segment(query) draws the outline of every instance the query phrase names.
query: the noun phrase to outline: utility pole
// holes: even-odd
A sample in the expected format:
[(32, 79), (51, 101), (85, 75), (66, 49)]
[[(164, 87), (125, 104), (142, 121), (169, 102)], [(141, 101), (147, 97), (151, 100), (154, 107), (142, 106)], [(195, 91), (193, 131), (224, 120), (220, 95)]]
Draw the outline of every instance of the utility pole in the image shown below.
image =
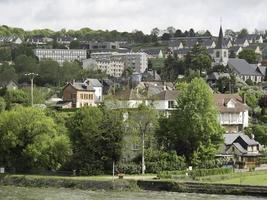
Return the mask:
[(145, 142), (144, 131), (142, 131), (142, 175), (146, 174), (145, 173)]
[(38, 76), (38, 74), (34, 73), (26, 73), (25, 76), (29, 76), (31, 81), (31, 105), (33, 108), (33, 102), (34, 104), (33, 99), (33, 81), (36, 76)]

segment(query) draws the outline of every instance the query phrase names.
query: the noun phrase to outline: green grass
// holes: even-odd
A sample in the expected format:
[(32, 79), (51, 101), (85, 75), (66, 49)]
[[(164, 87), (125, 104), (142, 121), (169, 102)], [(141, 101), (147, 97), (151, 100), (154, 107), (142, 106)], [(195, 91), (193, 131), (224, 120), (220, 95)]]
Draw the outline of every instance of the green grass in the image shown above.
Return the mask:
[[(112, 181), (113, 179), (113, 177), (108, 175), (96, 176), (56, 176), (38, 175), (22, 175), (19, 174), (15, 175), (8, 175), (11, 177), (25, 177), (29, 179), (51, 179), (51, 178), (56, 179), (60, 179), (77, 180), (85, 180), (106, 181)], [(124, 178), (130, 180), (130, 179), (135, 180), (140, 180), (145, 179), (147, 180), (152, 179), (156, 177), (156, 175), (152, 174), (147, 174), (143, 176), (141, 175), (125, 175)], [(114, 179), (118, 179), (118, 176), (115, 176)]]
[(245, 175), (242, 176), (242, 174), (238, 177), (226, 180), (216, 182), (218, 183), (229, 184), (236, 184), (249, 185), (266, 186), (267, 186), (267, 173), (264, 174), (252, 175), (251, 176)]

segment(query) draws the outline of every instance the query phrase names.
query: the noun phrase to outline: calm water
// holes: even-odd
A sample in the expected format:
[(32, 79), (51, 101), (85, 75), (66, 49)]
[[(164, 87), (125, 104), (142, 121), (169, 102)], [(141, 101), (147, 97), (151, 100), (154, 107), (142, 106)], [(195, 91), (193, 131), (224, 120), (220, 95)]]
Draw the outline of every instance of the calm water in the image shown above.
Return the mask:
[(157, 200), (252, 200), (257, 199), (255, 200), (267, 199), (265, 198), (250, 197), (236, 196), (225, 196), (217, 195), (195, 194), (178, 193), (158, 192), (147, 192), (149, 191), (141, 192), (114, 192), (94, 191), (90, 191), (67, 189), (59, 188), (61, 189), (53, 188), (36, 188), (5, 186), (0, 186), (0, 200), (107, 200), (105, 199), (121, 200), (125, 199), (130, 200), (146, 200), (150, 199)]

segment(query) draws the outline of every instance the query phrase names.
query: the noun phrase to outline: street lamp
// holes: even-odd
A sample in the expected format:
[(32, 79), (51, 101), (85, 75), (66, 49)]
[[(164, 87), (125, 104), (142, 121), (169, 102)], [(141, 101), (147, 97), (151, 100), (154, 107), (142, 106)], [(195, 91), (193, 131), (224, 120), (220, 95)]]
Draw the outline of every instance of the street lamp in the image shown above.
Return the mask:
[(30, 77), (31, 83), (31, 104), (33, 108), (33, 81), (36, 76), (38, 76), (38, 74), (36, 73), (27, 73), (24, 75)]

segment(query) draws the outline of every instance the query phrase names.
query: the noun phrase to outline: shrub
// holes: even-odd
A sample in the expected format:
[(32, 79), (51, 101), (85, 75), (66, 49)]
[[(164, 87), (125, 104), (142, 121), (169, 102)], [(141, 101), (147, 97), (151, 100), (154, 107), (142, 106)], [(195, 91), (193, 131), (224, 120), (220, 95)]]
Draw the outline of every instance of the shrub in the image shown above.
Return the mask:
[(116, 166), (116, 170), (115, 168), (116, 173), (132, 174), (140, 174), (141, 172), (141, 164), (137, 164), (132, 162), (130, 163), (118, 163)]

